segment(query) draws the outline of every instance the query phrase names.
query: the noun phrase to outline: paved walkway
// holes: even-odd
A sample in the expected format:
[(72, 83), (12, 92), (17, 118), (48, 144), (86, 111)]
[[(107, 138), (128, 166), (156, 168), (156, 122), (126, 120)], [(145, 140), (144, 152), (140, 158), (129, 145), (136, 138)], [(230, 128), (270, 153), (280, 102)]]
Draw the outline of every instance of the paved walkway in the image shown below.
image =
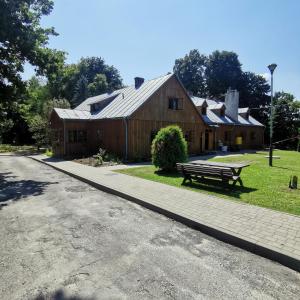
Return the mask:
[(224, 199), (167, 185), (113, 172), (118, 167), (102, 168), (96, 168), (69, 161), (50, 159), (42, 155), (36, 155), (31, 157), (91, 184), (101, 189), (134, 201), (189, 225), (197, 228), (220, 239), (266, 257), (273, 259), (294, 269), (300, 271), (300, 217), (267, 209)]

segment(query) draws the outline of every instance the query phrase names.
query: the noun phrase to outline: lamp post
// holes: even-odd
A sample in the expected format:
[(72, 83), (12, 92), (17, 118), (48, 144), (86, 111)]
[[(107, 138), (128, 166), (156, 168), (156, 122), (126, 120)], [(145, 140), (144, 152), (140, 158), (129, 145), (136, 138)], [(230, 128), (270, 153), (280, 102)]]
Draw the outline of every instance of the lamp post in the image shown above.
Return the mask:
[(270, 118), (270, 137), (269, 154), (269, 166), (272, 166), (273, 158), (273, 144), (272, 146), (273, 140), (272, 142), (273, 138), (273, 75), (275, 68), (276, 70), (277, 65), (274, 63), (268, 66), (269, 71), (270, 69), (271, 77), (271, 101)]

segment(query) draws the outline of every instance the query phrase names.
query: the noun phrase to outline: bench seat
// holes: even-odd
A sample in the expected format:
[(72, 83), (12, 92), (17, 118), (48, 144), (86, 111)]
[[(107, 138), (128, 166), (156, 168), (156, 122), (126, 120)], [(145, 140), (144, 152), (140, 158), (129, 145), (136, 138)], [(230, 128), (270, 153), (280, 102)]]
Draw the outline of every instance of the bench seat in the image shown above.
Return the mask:
[(198, 181), (206, 177), (207, 178), (218, 178), (225, 182), (229, 183), (230, 179), (232, 181), (234, 186), (238, 181), (242, 187), (243, 185), (242, 181), (240, 177), (241, 176), (234, 175), (234, 174), (231, 168), (227, 167), (222, 167), (205, 165), (201, 164), (201, 165), (185, 163), (177, 163), (176, 166), (178, 171), (184, 178), (182, 184), (184, 184), (188, 179), (191, 183), (193, 179)]

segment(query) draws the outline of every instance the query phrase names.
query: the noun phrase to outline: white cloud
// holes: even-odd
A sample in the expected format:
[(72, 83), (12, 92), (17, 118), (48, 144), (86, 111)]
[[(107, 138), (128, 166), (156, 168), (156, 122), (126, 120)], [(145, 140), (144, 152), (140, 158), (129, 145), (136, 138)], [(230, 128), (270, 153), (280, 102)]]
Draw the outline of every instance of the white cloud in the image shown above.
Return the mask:
[(270, 80), (271, 76), (271, 74), (269, 73), (261, 73), (263, 74), (258, 74), (263, 77), (268, 81)]

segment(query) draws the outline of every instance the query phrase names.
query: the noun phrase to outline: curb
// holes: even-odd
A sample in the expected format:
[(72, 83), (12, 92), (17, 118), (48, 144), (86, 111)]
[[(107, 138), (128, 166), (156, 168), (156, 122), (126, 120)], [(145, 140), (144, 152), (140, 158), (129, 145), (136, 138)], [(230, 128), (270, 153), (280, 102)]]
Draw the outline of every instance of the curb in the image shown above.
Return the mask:
[(300, 272), (300, 260), (296, 259), (296, 258), (269, 248), (265, 247), (228, 233), (226, 232), (189, 219), (162, 208), (149, 203), (142, 200), (108, 187), (67, 171), (31, 156), (28, 157), (40, 163), (44, 164), (70, 176), (88, 184), (100, 190), (125, 199), (140, 205), (146, 208), (159, 213), (163, 215), (186, 225), (191, 228), (198, 230), (223, 242), (227, 243), (263, 257), (277, 262), (296, 271)]

